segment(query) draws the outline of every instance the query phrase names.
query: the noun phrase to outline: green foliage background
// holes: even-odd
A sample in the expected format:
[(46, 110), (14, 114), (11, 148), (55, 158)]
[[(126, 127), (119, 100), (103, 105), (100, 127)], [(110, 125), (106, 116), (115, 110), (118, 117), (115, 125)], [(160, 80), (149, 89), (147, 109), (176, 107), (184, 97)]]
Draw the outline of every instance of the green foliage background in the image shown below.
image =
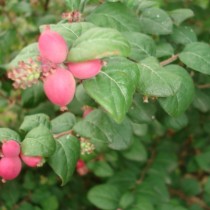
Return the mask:
[[(210, 6), (208, 0), (183, 1), (157, 0), (137, 0), (105, 1), (89, 0), (84, 8), (85, 1), (63, 1), (59, 0), (51, 1), (46, 0), (38, 1), (34, 0), (28, 1), (10, 0), (12, 1), (0, 1), (1, 22), (0, 35), (0, 127), (6, 127), (16, 130), (20, 129), (21, 137), (36, 126), (27, 123), (25, 116), (40, 113), (47, 114), (50, 118), (40, 123), (52, 129), (54, 133), (60, 132), (66, 126), (78, 134), (93, 139), (100, 149), (97, 159), (92, 161), (86, 160), (91, 172), (85, 176), (81, 177), (75, 172), (69, 183), (61, 187), (61, 181), (51, 168), (46, 165), (42, 168), (34, 169), (24, 168), (20, 175), (16, 180), (0, 185), (0, 210), (44, 210), (69, 209), (74, 210), (97, 209), (110, 210), (114, 209), (129, 210), (210, 210), (210, 200), (210, 138), (210, 102), (209, 89), (210, 77), (204, 74), (210, 74), (209, 56), (210, 52), (209, 44), (210, 38)], [(111, 115), (107, 116), (100, 110), (93, 111), (85, 120), (79, 122), (73, 127), (75, 121), (72, 117), (64, 126), (57, 128), (57, 124), (64, 122), (64, 118), (52, 122), (60, 113), (57, 107), (48, 102), (42, 91), (42, 85), (39, 84), (22, 92), (14, 90), (5, 73), (8, 67), (8, 63), (16, 57), (21, 49), (37, 40), (40, 26), (46, 24), (55, 24), (61, 20), (61, 13), (76, 8), (84, 10), (85, 20), (101, 27), (108, 26), (117, 30), (122, 33), (132, 47), (129, 57), (132, 61), (142, 61), (140, 65), (141, 80), (137, 81), (132, 78), (137, 78), (136, 66), (128, 62), (125, 58), (107, 58), (108, 66), (103, 70), (107, 75), (111, 75), (112, 67), (130, 65), (134, 71), (126, 77), (133, 80), (134, 85), (128, 84), (130, 93), (135, 89), (135, 85), (139, 86), (141, 93), (135, 93), (133, 98), (128, 94), (126, 99), (127, 103), (123, 107), (120, 96), (116, 108), (119, 112), (113, 112), (113, 104), (106, 103), (105, 109)], [(98, 76), (95, 81), (87, 80), (77, 91), (75, 100), (69, 105), (70, 110), (79, 117), (83, 116), (81, 108), (84, 103), (97, 108), (95, 99), (100, 106), (105, 104), (101, 95), (96, 90), (96, 85), (103, 89), (102, 76)], [(167, 80), (171, 83), (177, 79), (174, 72), (183, 78), (181, 86), (183, 92), (178, 94), (188, 93), (190, 107), (186, 96), (181, 102), (181, 107), (176, 106), (171, 90), (167, 85)], [(179, 59), (172, 63), (180, 66), (169, 65), (164, 68), (168, 76), (161, 76), (159, 62), (163, 61), (179, 52)], [(69, 38), (69, 45), (73, 44), (72, 53), (70, 60), (77, 60), (77, 48), (83, 41), (88, 39), (88, 34), (83, 33), (78, 43), (73, 43), (74, 38)], [(154, 28), (148, 20), (148, 10), (151, 6), (153, 16), (160, 15), (165, 21), (163, 30), (159, 21)], [(151, 82), (157, 80), (156, 75), (162, 77), (165, 85), (164, 92), (156, 86), (152, 89)], [(113, 19), (107, 19), (103, 17), (103, 12), (112, 18), (111, 4), (115, 4), (114, 18), (118, 18), (121, 13), (120, 22), (116, 24)], [(148, 104), (142, 103), (142, 95), (150, 95), (151, 92), (162, 99), (149, 100)], [(207, 61), (206, 67), (201, 61), (193, 62), (192, 56), (187, 55), (193, 51)], [(182, 72), (184, 67), (192, 77), (195, 87), (195, 97), (190, 101), (194, 93), (192, 83), (187, 74)], [(135, 21), (137, 16), (141, 18), (142, 29), (140, 30)], [(106, 128), (103, 132), (96, 130), (90, 123)], [(132, 120), (132, 141), (127, 142), (131, 135), (131, 129), (128, 125), (128, 120)], [(121, 55), (126, 55), (127, 48), (123, 49), (119, 45)], [(115, 138), (109, 136), (110, 130), (119, 135)], [(105, 42), (100, 45), (99, 50), (109, 47)], [(180, 87), (176, 81), (172, 89), (177, 91)], [(91, 24), (83, 26), (87, 29), (96, 30)], [(158, 73), (148, 75), (148, 69), (152, 69)], [(100, 4), (103, 4), (98, 11), (90, 12)], [(105, 142), (108, 147), (97, 141), (99, 137)], [(127, 112), (127, 117), (120, 126), (114, 122), (122, 122)], [(152, 78), (148, 85), (143, 78)], [(51, 164), (55, 165), (56, 155), (51, 160)], [(54, 25), (55, 30), (63, 30), (59, 26)], [(126, 15), (131, 9), (133, 16)], [(170, 12), (181, 8), (186, 10)], [(197, 41), (209, 43), (205, 44), (196, 43)], [(111, 34), (109, 38), (115, 44)], [(124, 139), (119, 145), (119, 138)], [(117, 96), (113, 95), (110, 102)], [(95, 57), (94, 53), (87, 55)], [(84, 88), (91, 98), (84, 92)], [(146, 48), (141, 49), (144, 43)], [(187, 112), (183, 113), (188, 106)], [(171, 18), (167, 19), (169, 13)], [(173, 20), (173, 31), (171, 26)], [(119, 33), (115, 32), (118, 38)]]

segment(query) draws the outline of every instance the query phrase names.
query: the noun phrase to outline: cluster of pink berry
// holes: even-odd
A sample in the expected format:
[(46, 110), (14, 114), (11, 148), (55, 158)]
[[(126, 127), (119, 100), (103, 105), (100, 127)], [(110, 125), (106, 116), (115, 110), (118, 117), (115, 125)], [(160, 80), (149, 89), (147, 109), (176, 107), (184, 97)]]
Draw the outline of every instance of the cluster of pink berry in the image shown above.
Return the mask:
[(41, 165), (42, 163), (42, 157), (36, 156), (26, 156), (21, 153), (21, 149), (20, 145), (17, 141), (13, 140), (3, 140), (1, 150), (0, 169), (0, 177), (2, 177), (2, 182), (7, 182), (5, 181), (14, 179), (20, 174), (22, 167), (21, 158), (23, 162), (30, 167), (36, 167)]
[(42, 72), (44, 84), (44, 90), (46, 95), (51, 102), (61, 107), (61, 110), (65, 110), (67, 105), (71, 102), (73, 98), (75, 93), (76, 85), (75, 78), (83, 80), (84, 79), (88, 79), (93, 77), (97, 75), (100, 71), (102, 67), (102, 63), (100, 59), (96, 59), (82, 62), (75, 63), (71, 62), (64, 63), (68, 55), (69, 51), (67, 44), (63, 37), (58, 33), (52, 30), (48, 27), (43, 32), (40, 36), (38, 42), (38, 46), (40, 54), (42, 65)]

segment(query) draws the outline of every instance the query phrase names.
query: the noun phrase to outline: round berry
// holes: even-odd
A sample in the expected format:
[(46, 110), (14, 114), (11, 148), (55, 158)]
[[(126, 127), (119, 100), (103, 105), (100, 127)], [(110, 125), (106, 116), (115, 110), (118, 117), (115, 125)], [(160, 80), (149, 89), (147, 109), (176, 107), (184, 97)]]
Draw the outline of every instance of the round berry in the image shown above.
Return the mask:
[(43, 163), (43, 158), (40, 156), (28, 156), (21, 154), (20, 156), (23, 161), (27, 166), (32, 167), (37, 167), (42, 165)]
[(14, 140), (6, 140), (8, 141), (4, 141), (2, 145), (2, 152), (3, 156), (8, 157), (18, 157), (20, 153), (20, 146), (18, 142)]

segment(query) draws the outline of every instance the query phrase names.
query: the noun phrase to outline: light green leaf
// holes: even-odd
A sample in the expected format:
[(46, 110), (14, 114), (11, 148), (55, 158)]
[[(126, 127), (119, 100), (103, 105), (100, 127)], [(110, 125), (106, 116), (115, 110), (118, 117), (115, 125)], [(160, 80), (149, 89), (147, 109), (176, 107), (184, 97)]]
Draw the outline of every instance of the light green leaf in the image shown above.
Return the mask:
[(55, 118), (51, 121), (52, 127), (52, 132), (55, 134), (70, 130), (71, 128), (72, 130), (72, 128), (76, 122), (76, 118), (75, 117), (72, 113), (68, 112), (64, 113)]
[(180, 87), (179, 88), (174, 95), (167, 98), (161, 98), (160, 97), (159, 102), (162, 107), (169, 115), (174, 116), (178, 116), (180, 115), (187, 110), (187, 109), (192, 102), (194, 98), (194, 84), (192, 79), (185, 69), (177, 65), (169, 65), (163, 68), (165, 69), (165, 70), (177, 76), (179, 76), (181, 83)]
[(156, 48), (154, 40), (149, 36), (141, 33), (135, 32), (126, 32), (122, 34), (127, 38), (127, 39), (131, 47), (131, 51), (129, 56), (128, 57), (136, 61), (139, 61), (149, 56), (155, 56), (156, 54)]
[(206, 43), (198, 42), (195, 42), (188, 44), (184, 49), (179, 55), (180, 60), (186, 65), (190, 68), (201, 73), (210, 75), (210, 46)]
[(39, 126), (34, 128), (28, 132), (23, 141), (21, 145), (21, 148), (24, 155), (37, 156), (47, 157), (51, 156), (54, 152), (55, 150), (56, 144), (51, 132), (46, 126), (42, 125)]
[(0, 128), (0, 142), (3, 140), (13, 140), (20, 141), (20, 137), (18, 133), (13, 130), (9, 128)]
[(56, 174), (60, 177), (62, 181), (62, 185), (65, 185), (70, 179), (75, 169), (77, 161), (78, 161), (80, 154), (80, 143), (78, 139), (72, 136), (67, 135), (60, 138), (56, 140), (56, 149), (52, 156), (48, 159), (48, 162)]
[(116, 122), (122, 122), (131, 104), (133, 96), (139, 76), (138, 66), (134, 63), (130, 61), (125, 58), (119, 57), (113, 57), (106, 60), (107, 64), (103, 68), (101, 72), (95, 77), (91, 79), (87, 80), (83, 82), (84, 87), (88, 94), (108, 112)]
[(31, 44), (30, 44), (21, 50), (17, 56), (10, 62), (9, 67), (12, 68), (16, 66), (17, 66), (19, 61), (23, 61), (27, 62), (29, 59), (33, 59), (37, 60), (36, 59), (39, 54), (38, 45), (37, 43), (33, 43)]
[(198, 88), (196, 91), (195, 97), (193, 103), (194, 107), (198, 109), (200, 111), (204, 113), (208, 112), (210, 109), (210, 96), (204, 92), (199, 90)]
[[(49, 25), (51, 30), (54, 31), (58, 32), (65, 40), (67, 43), (69, 47), (71, 47), (74, 41), (82, 34), (90, 29), (95, 27), (95, 25), (91, 23), (87, 22), (74, 22), (70, 24), (69, 23), (65, 23), (51, 24)], [(45, 27), (45, 25), (42, 25), (40, 28), (40, 29), (42, 32)]]
[(158, 62), (155, 58), (151, 57), (149, 57), (145, 59), (139, 64), (140, 76), (141, 74), (140, 79), (138, 84), (138, 88), (140, 92), (144, 95), (149, 96), (166, 97), (168, 96), (175, 95), (181, 84), (180, 77), (165, 69), (161, 67), (160, 67)]
[(181, 27), (175, 27), (173, 31), (173, 32), (170, 37), (172, 41), (176, 43), (177, 44), (181, 44), (185, 45), (190, 43), (195, 42), (197, 41), (197, 37), (195, 33), (191, 27), (183, 26), (179, 26)]
[(169, 14), (176, 25), (178, 26), (187, 19), (194, 16), (194, 12), (190, 9), (186, 9), (182, 8), (181, 9), (177, 9), (169, 12)]
[(115, 123), (112, 119), (108, 117), (105, 113), (100, 110), (95, 110), (88, 114), (84, 120), (82, 120), (76, 124), (73, 128), (74, 131), (81, 136), (91, 139), (89, 140), (97, 147), (95, 148), (100, 150), (100, 149), (105, 147), (106, 145), (115, 150), (122, 150), (128, 148), (132, 142), (132, 128), (130, 123), (127, 119), (125, 120), (120, 124)]
[(168, 56), (172, 56), (174, 54), (174, 50), (171, 44), (167, 43), (168, 42), (165, 42), (158, 44), (156, 50), (156, 57), (158, 58)]
[(98, 7), (87, 17), (87, 21), (91, 22), (98, 26), (105, 27), (114, 28), (118, 30), (123, 32), (126, 31), (134, 31), (139, 32), (140, 30), (140, 26), (138, 18), (122, 3), (120, 2), (114, 2), (116, 3), (111, 2), (107, 2)]
[(46, 126), (46, 127), (50, 129), (51, 127), (50, 123), (50, 119), (48, 115), (40, 113), (41, 114), (37, 114), (25, 116), (23, 121), (21, 125), (20, 126), (20, 130), (26, 132), (28, 132), (34, 128), (40, 125)]
[(97, 59), (114, 55), (119, 55), (126, 56), (128, 55), (130, 51), (130, 47), (127, 41), (120, 32), (117, 31), (113, 29), (106, 28), (102, 28), (96, 27), (98, 28), (92, 28), (85, 32), (75, 40), (68, 56), (68, 61), (77, 62), (86, 60)]
[(117, 187), (113, 185), (107, 184), (101, 184), (103, 185), (98, 185), (92, 188), (91, 189), (88, 193), (88, 200), (92, 203), (97, 207), (101, 209), (104, 209), (115, 210), (118, 208), (119, 200), (121, 196), (121, 193)]
[(149, 34), (160, 35), (164, 35), (172, 33), (173, 26), (172, 21), (167, 13), (163, 10), (159, 8), (150, 8), (144, 11), (143, 12), (140, 17), (140, 24), (143, 31), (144, 32)]

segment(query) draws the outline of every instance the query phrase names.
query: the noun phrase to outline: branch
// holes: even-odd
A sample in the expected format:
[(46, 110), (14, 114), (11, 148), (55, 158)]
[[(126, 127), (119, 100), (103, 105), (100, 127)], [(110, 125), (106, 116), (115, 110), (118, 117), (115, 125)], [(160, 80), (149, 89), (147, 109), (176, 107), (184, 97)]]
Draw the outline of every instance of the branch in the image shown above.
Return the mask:
[(176, 55), (173, 55), (169, 58), (161, 62), (160, 63), (161, 66), (164, 66), (169, 64), (173, 62), (178, 59), (178, 54), (174, 54)]
[(61, 137), (69, 134), (72, 135), (73, 134), (73, 130), (69, 130), (58, 134), (54, 134), (53, 136), (56, 140), (57, 139)]
[(173, 188), (169, 189), (169, 191), (172, 196), (176, 196), (180, 198), (180, 199), (184, 201), (189, 205), (197, 204), (198, 205), (204, 209), (205, 210), (210, 210), (210, 208), (203, 200), (198, 197), (194, 196), (189, 197), (183, 193), (183, 192), (176, 189), (171, 189)]
[(206, 84), (197, 85), (197, 87), (200, 89), (205, 89), (210, 88), (210, 83)]

